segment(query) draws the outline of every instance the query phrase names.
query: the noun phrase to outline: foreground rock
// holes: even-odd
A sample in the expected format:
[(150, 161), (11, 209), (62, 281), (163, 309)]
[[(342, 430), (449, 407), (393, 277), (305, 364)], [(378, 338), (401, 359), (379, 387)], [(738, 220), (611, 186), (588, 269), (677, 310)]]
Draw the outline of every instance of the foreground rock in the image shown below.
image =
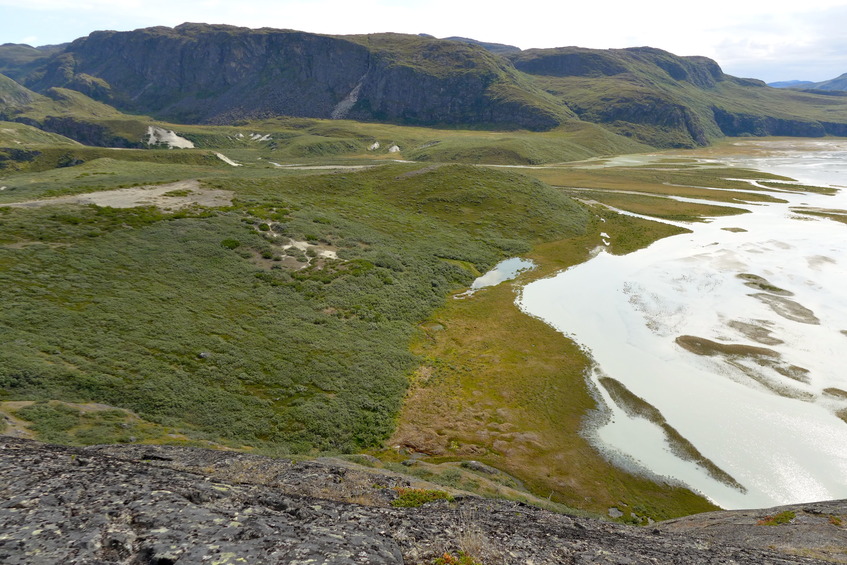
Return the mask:
[[(0, 443), (0, 562), (8, 565), (40, 563), (90, 564), (311, 563), (428, 563), (445, 552), (467, 551), (483, 563), (631, 563), (680, 564), (713, 563), (759, 564), (820, 563), (824, 561), (791, 554), (809, 544), (846, 547), (843, 527), (835, 524), (847, 509), (847, 502), (830, 503), (818, 514), (828, 518), (815, 525), (812, 539), (791, 524), (755, 527), (756, 513), (715, 513), (648, 528), (635, 528), (589, 519), (555, 514), (517, 503), (458, 496), (455, 502), (432, 502), (418, 508), (391, 508), (389, 502), (397, 496), (396, 488), (410, 483), (405, 477), (330, 461), (295, 462), (234, 453), (175, 447), (111, 446), (82, 449), (49, 445), (5, 437)], [(712, 524), (732, 524), (733, 516), (741, 516), (748, 533), (739, 536), (736, 528), (715, 529)], [(805, 505), (802, 516), (814, 514), (815, 505)]]

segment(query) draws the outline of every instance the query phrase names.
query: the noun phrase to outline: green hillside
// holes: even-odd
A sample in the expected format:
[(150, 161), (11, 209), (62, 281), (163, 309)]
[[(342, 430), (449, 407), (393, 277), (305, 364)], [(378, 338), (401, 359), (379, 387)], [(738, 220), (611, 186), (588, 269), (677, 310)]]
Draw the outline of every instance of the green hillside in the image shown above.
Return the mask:
[(847, 135), (847, 106), (842, 99), (811, 93), (803, 93), (770, 88), (760, 81), (732, 77), (723, 73), (714, 61), (701, 57), (679, 57), (657, 49), (645, 48), (597, 50), (569, 47), (565, 48), (527, 51), (509, 56), (518, 69), (531, 74), (542, 87), (574, 111), (583, 120), (602, 124), (613, 131), (656, 147), (690, 147), (705, 144), (725, 136), (770, 135), (817, 137), (825, 135)]
[[(347, 175), (283, 176), (248, 181), (216, 179), (210, 186), (234, 192), (235, 204), (227, 209), (164, 213), (149, 209), (72, 208), (4, 209), (0, 231), (3, 307), (0, 329), (4, 342), (19, 344), (0, 353), (0, 394), (5, 399), (57, 398), (110, 404), (134, 410), (146, 419), (203, 435), (219, 436), (237, 445), (267, 445), (298, 452), (322, 449), (349, 451), (375, 445), (389, 433), (415, 359), (406, 346), (415, 328), (451, 289), (459, 288), (502, 257), (528, 250), (532, 243), (576, 235), (585, 229), (586, 212), (544, 184), (509, 173), (455, 166), (403, 177), (416, 168), (394, 166)], [(310, 259), (311, 267), (294, 270), (284, 256), (302, 265), (308, 256), (288, 255), (280, 244), (291, 239), (337, 249), (338, 259)]]
[[(125, 32), (100, 31), (74, 41), (61, 52), (29, 60), (25, 56), (16, 68), (13, 57), (4, 61), (22, 84), (61, 103), (77, 91), (88, 98), (72, 101), (97, 117), (107, 110), (92, 108), (93, 99), (132, 114), (144, 114), (171, 123), (234, 125), (282, 116), (392, 123), (398, 125), (502, 131), (550, 131), (582, 122), (596, 124), (607, 131), (657, 148), (702, 146), (726, 136), (765, 135), (802, 136), (847, 135), (847, 110), (842, 97), (770, 88), (760, 81), (726, 76), (715, 61), (702, 57), (682, 57), (650, 47), (601, 50), (572, 47), (493, 52), (478, 43), (392, 33), (334, 36), (287, 30), (257, 29), (191, 23), (172, 28), (157, 27)], [(128, 147), (137, 130), (106, 125)], [(77, 124), (48, 124), (43, 127), (64, 135), (80, 129)], [(118, 142), (105, 132), (80, 141), (105, 145)], [(597, 128), (591, 145), (604, 144), (609, 135)], [(512, 151), (506, 146), (497, 151), (498, 155)]]

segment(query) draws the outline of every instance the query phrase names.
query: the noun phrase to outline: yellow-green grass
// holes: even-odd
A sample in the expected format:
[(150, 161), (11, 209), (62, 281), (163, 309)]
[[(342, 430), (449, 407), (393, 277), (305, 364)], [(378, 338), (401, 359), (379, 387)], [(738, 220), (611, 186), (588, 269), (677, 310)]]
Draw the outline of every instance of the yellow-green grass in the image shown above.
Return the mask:
[[(642, 514), (657, 519), (715, 509), (708, 501), (682, 488), (654, 482), (616, 468), (594, 449), (582, 434), (586, 414), (598, 407), (583, 378), (591, 362), (577, 345), (546, 324), (523, 313), (515, 304), (515, 286), (502, 284), (460, 300), (452, 300), (436, 312), (413, 344), (412, 350), (424, 359), (416, 374), (402, 410), (397, 430), (388, 445), (400, 445), (431, 455), (434, 460), (475, 459), (493, 465), (520, 479), (537, 495), (572, 506), (603, 513), (611, 506), (639, 507)], [(671, 226), (621, 216), (597, 209), (596, 214), (605, 216), (606, 222), (595, 220), (588, 236), (539, 245), (529, 255), (539, 267), (523, 276), (521, 283), (548, 275), (586, 259), (591, 249), (600, 243), (599, 231), (606, 231), (620, 247), (612, 251), (627, 252), (680, 230)]]
[[(191, 140), (199, 147), (261, 148), (263, 157), (280, 162), (324, 162), (328, 159), (366, 159), (370, 160), (401, 159), (440, 162), (463, 162), (522, 165), (576, 161), (598, 156), (648, 151), (650, 148), (613, 133), (596, 124), (573, 122), (547, 132), (470, 130), (418, 127), (376, 123), (296, 118), (278, 118), (271, 120), (250, 122), (240, 126), (162, 125)], [(265, 141), (251, 140), (251, 134), (267, 135), (271, 138)], [(401, 151), (389, 153), (388, 149), (396, 145)], [(379, 142), (379, 149), (370, 150), (375, 142)]]
[(715, 168), (687, 168), (671, 169), (647, 167), (622, 167), (590, 169), (573, 167), (551, 167), (525, 170), (527, 174), (554, 186), (637, 192), (662, 195), (671, 195), (727, 202), (778, 202), (783, 201), (760, 188), (755, 187), (748, 182), (734, 179), (763, 179), (786, 180), (785, 177), (741, 169)]
[(570, 195), (576, 198), (593, 200), (618, 209), (667, 220), (692, 222), (693, 221), (704, 221), (703, 218), (741, 214), (750, 211), (740, 208), (678, 201), (671, 198), (645, 195), (593, 190), (589, 191), (574, 190), (568, 191)]
[[(591, 362), (578, 346), (547, 325), (522, 313), (515, 304), (515, 285), (503, 284), (460, 300), (449, 301), (422, 328), (412, 350), (424, 359), (414, 378), (395, 433), (390, 443), (426, 453), (434, 460), (480, 459), (517, 477), (538, 496), (601, 513), (612, 506), (639, 508), (638, 514), (656, 519), (713, 509), (710, 503), (686, 490), (634, 476), (611, 465), (581, 435), (587, 414), (597, 407), (583, 377)], [(745, 212), (734, 208), (675, 201), (646, 194), (675, 194), (731, 200), (738, 194), (705, 189), (673, 186), (669, 183), (736, 188), (747, 183), (724, 179), (769, 177), (756, 171), (715, 168), (710, 169), (594, 168), (561, 167), (525, 169), (525, 174), (556, 184), (615, 189), (569, 192), (635, 212), (695, 221), (702, 216)], [(587, 259), (591, 249), (600, 244), (600, 230), (610, 234), (612, 253), (626, 253), (643, 247), (657, 239), (683, 231), (671, 226), (620, 215), (596, 204), (591, 211), (606, 222), (595, 221), (585, 237), (537, 245), (528, 255), (539, 267), (521, 277), (519, 284), (550, 275)], [(744, 200), (773, 199), (762, 192), (743, 193)], [(627, 194), (613, 190), (645, 193)]]
[(90, 445), (112, 443), (178, 444), (211, 447), (223, 447), (218, 444), (189, 437), (180, 431), (145, 420), (131, 411), (102, 404), (88, 403), (74, 403), (54, 400), (50, 401), (12, 401), (0, 402), (0, 419), (5, 416), (10, 423), (6, 432), (47, 442), (75, 445)]
[(80, 145), (79, 143), (63, 136), (43, 131), (32, 126), (20, 123), (12, 122), (0, 121), (0, 147), (16, 148), (21, 146), (48, 145)]
[(798, 207), (792, 209), (793, 212), (807, 216), (825, 218), (838, 222), (847, 224), (847, 211), (843, 210), (832, 210), (810, 209)]

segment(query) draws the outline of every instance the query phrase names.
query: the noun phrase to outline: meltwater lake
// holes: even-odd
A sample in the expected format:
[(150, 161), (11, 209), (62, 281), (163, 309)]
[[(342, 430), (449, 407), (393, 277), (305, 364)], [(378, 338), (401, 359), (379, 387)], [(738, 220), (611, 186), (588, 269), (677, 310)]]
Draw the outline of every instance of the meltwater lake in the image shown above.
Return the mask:
[(847, 497), (847, 224), (796, 213), (797, 208), (847, 209), (847, 141), (744, 141), (768, 150), (760, 156), (720, 157), (723, 163), (789, 176), (804, 184), (845, 188), (833, 196), (786, 192), (773, 194), (788, 203), (743, 204), (751, 213), (685, 225), (694, 232), (663, 239), (645, 249), (620, 257), (602, 251), (589, 261), (523, 287), (518, 306), (565, 333), (588, 351), (596, 364), (588, 378), (605, 408), (587, 432), (601, 451), (620, 464), (687, 485), (725, 508), (749, 508)]

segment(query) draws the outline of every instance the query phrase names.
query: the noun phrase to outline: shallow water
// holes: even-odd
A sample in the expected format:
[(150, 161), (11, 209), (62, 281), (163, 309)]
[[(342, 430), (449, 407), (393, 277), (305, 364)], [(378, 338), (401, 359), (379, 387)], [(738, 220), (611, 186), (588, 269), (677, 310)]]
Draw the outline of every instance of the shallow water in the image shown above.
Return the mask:
[[(847, 424), (834, 413), (847, 408), (847, 400), (825, 393), (824, 389), (847, 390), (847, 371), (843, 370), (847, 323), (847, 225), (796, 215), (790, 207), (803, 205), (847, 209), (847, 190), (834, 196), (779, 194), (790, 203), (750, 206), (751, 213), (688, 226), (694, 233), (667, 238), (627, 256), (613, 256), (603, 251), (589, 261), (550, 278), (526, 285), (518, 305), (570, 336), (589, 351), (597, 365), (590, 378), (607, 407), (606, 419), (591, 431), (596, 444), (618, 462), (682, 482), (726, 508), (760, 507), (806, 501), (847, 497)], [(807, 184), (847, 186), (847, 144), (840, 142), (793, 142), (774, 156), (721, 159), (729, 163), (789, 176)], [(699, 453), (744, 487), (738, 488), (676, 449), (658, 424), (635, 414), (618, 398), (616, 403), (598, 379), (608, 375), (656, 408), (667, 423), (693, 445)], [(726, 355), (712, 349), (692, 351), (675, 341), (681, 336), (693, 336), (722, 344), (739, 344), (772, 350), (758, 355)]]
[(519, 274), (536, 266), (531, 260), (519, 258), (511, 258), (502, 261), (497, 264), (490, 270), (473, 281), (471, 288), (473, 290), (494, 286), (508, 280), (512, 280)]

